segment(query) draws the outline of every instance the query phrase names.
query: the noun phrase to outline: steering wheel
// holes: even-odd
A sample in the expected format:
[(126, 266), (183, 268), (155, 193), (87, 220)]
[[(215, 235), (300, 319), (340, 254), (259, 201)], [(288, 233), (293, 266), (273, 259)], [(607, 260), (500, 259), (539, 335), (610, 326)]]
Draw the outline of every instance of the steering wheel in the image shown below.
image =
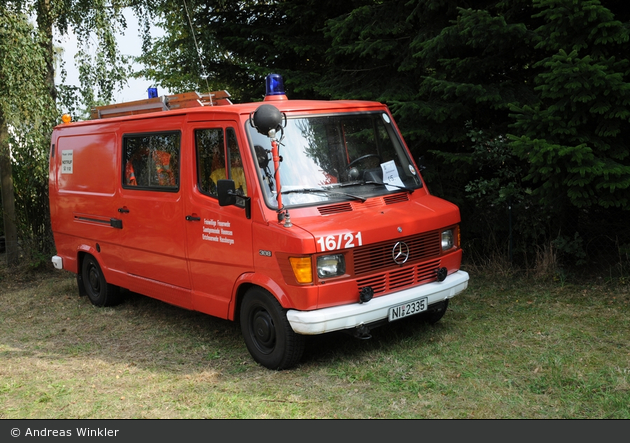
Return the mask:
[(367, 154), (360, 157), (356, 159), (349, 163), (346, 167), (346, 169), (348, 169), (352, 168), (355, 164), (360, 162), (368, 158), (375, 157), (379, 159), (379, 163), (382, 163), (382, 159), (381, 159), (380, 155), (371, 153), (373, 154)]

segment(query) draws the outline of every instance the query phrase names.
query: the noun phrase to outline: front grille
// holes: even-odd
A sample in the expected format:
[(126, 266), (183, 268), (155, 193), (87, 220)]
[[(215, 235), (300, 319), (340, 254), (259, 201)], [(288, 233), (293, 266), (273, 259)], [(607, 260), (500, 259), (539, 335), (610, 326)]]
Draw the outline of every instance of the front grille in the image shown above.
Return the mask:
[(408, 245), (410, 253), (406, 265), (420, 261), (439, 257), (441, 250), (440, 231), (432, 231), (407, 237), (382, 242), (360, 247), (353, 249), (354, 268), (354, 272), (356, 276), (389, 268), (399, 269), (399, 266), (393, 260), (392, 251), (397, 242), (403, 242)]
[(363, 288), (368, 286), (372, 288), (375, 295), (391, 291), (398, 290), (418, 284), (429, 283), (427, 282), (437, 281), (436, 269), (440, 267), (441, 261), (438, 259), (422, 263), (406, 266), (385, 272), (379, 273), (362, 279), (358, 279), (357, 283), (359, 291)]

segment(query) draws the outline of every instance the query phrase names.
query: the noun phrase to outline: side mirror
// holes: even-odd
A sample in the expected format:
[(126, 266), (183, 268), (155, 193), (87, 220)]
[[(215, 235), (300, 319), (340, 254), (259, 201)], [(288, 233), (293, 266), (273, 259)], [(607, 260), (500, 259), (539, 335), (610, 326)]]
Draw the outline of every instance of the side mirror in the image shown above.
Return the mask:
[(244, 196), (238, 194), (235, 189), (235, 184), (234, 180), (226, 179), (221, 179), (217, 181), (217, 189), (219, 204), (221, 206), (229, 206), (234, 205), (245, 210), (246, 216), (247, 219), (251, 219), (251, 198)]
[(235, 183), (233, 180), (225, 179), (221, 179), (217, 181), (217, 190), (219, 202), (219, 206), (228, 206), (236, 204), (236, 200)]

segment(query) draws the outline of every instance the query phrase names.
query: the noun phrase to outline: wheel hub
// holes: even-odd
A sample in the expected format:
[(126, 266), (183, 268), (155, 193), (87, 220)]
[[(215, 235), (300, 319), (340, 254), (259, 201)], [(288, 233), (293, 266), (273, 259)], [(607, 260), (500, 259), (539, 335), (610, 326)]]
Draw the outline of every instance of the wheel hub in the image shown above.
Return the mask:
[(259, 311), (254, 314), (252, 321), (252, 331), (254, 332), (253, 337), (261, 350), (269, 352), (273, 349), (275, 342), (275, 327), (272, 319), (268, 312), (264, 311)]
[(91, 268), (89, 272), (89, 281), (90, 285), (93, 289), (95, 292), (99, 292), (100, 286), (99, 275), (97, 271), (93, 268)]

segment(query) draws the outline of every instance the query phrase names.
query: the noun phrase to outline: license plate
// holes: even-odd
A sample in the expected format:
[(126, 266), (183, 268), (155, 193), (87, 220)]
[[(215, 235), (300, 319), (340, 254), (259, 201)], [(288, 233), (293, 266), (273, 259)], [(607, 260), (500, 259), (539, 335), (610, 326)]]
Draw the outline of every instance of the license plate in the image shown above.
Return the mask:
[(428, 301), (426, 297), (418, 299), (390, 308), (388, 314), (388, 318), (390, 322), (396, 320), (420, 313), (426, 311), (428, 306)]

